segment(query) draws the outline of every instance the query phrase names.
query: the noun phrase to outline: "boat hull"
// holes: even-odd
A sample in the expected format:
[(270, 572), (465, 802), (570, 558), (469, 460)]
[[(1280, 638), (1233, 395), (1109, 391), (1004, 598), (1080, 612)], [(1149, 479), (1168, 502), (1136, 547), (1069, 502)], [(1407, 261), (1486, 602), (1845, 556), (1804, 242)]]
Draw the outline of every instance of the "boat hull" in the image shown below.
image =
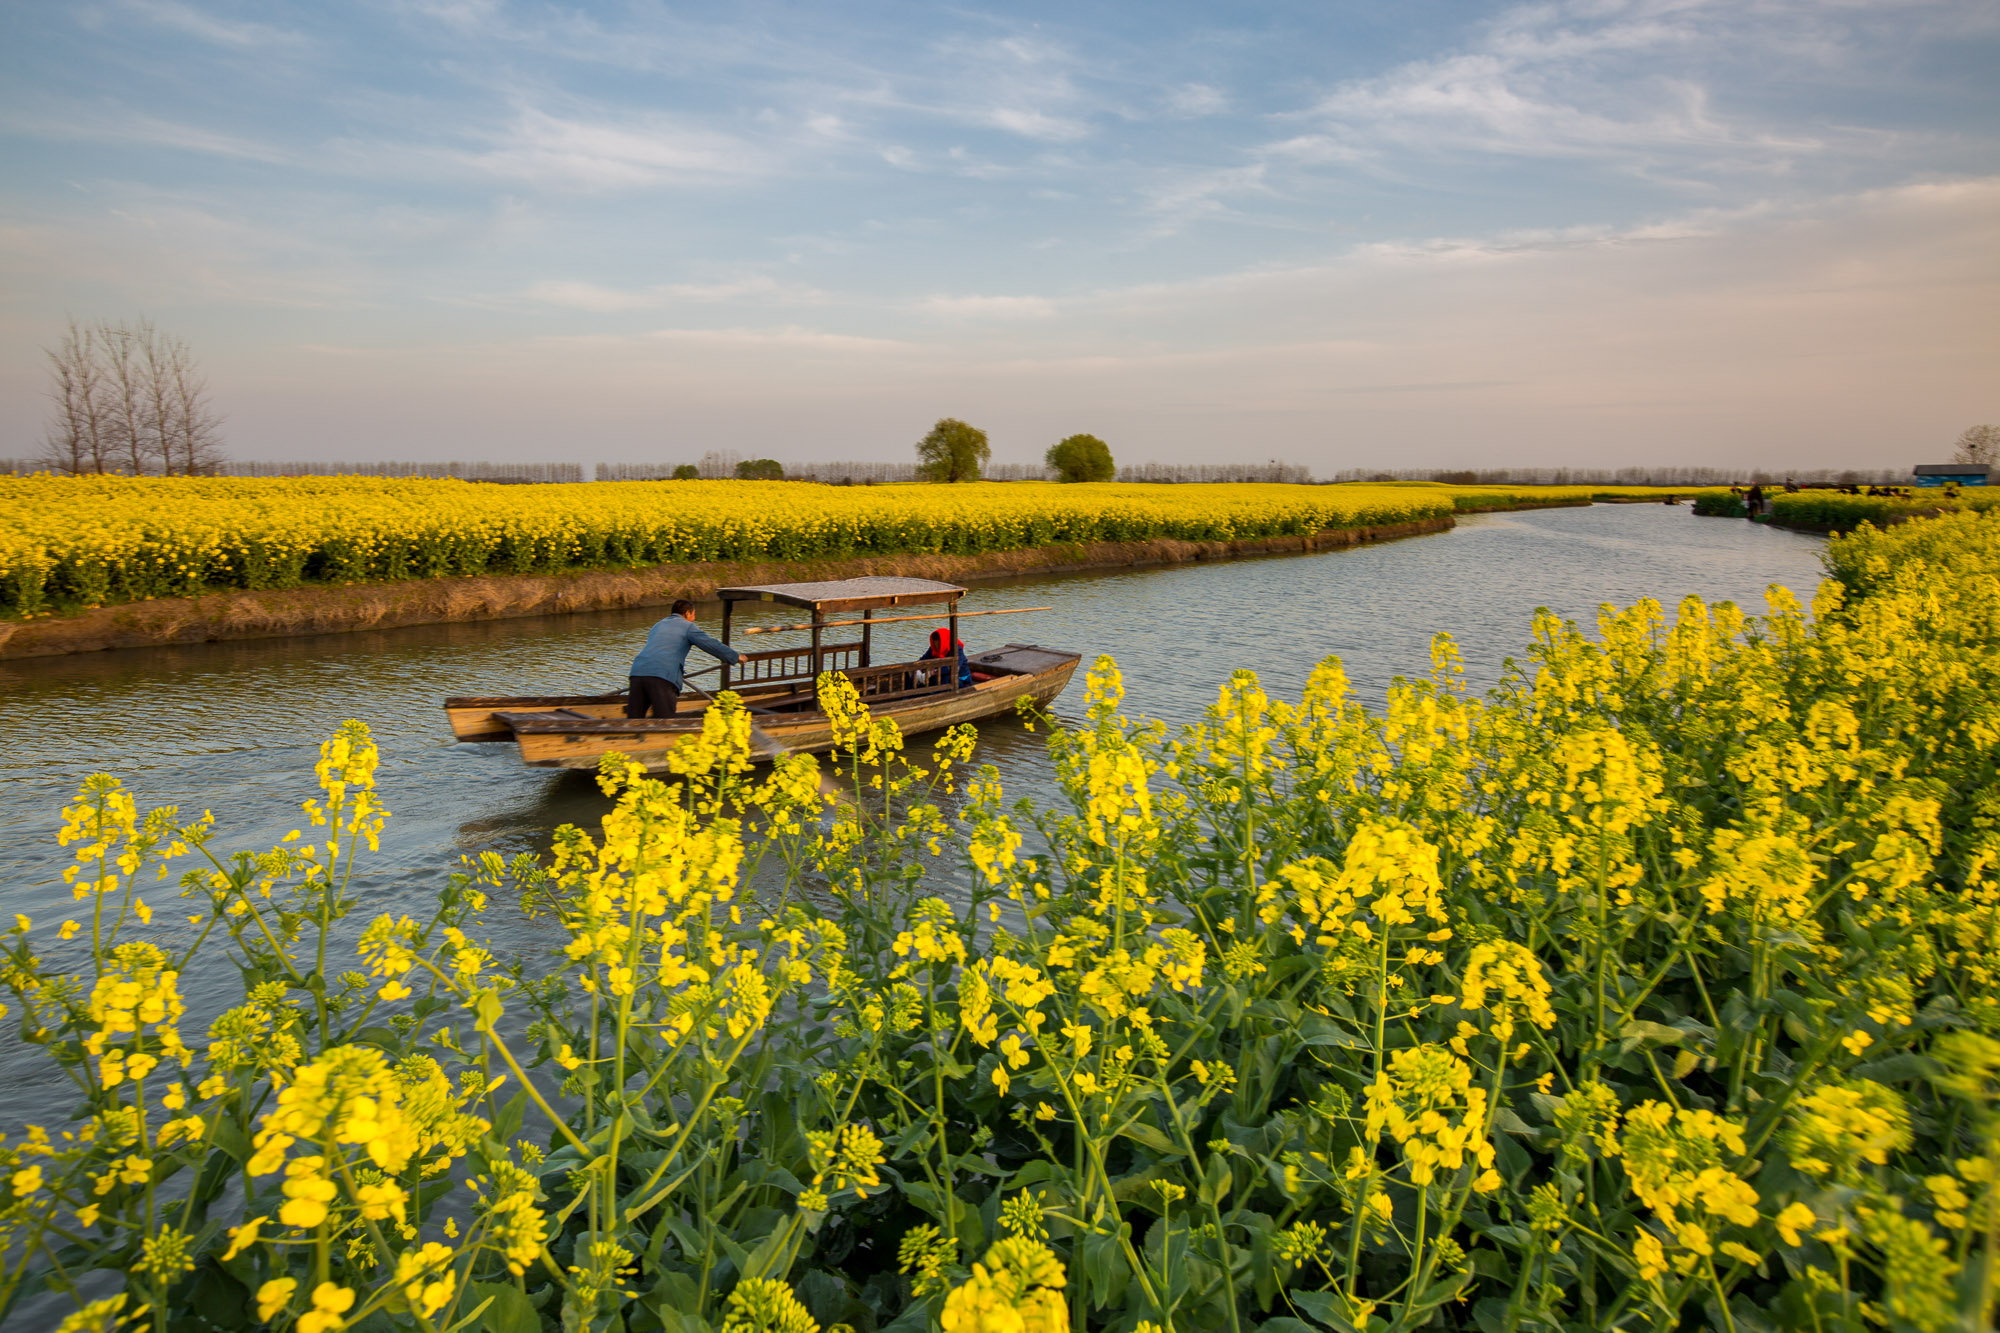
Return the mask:
[[(523, 763), (533, 767), (594, 771), (605, 754), (618, 753), (654, 772), (665, 771), (672, 751), (700, 734), (706, 699), (684, 699), (682, 711), (668, 719), (628, 719), (623, 716), (623, 695), (515, 698), (456, 698), (445, 701), (456, 737), (466, 741), (515, 740)], [(1008, 713), (1024, 698), (1046, 707), (1066, 688), (1081, 657), (1030, 645), (1010, 645), (973, 660), (974, 671), (993, 675), (970, 686), (872, 705), (872, 716), (893, 719), (905, 735), (915, 735)], [(818, 753), (834, 748), (832, 724), (823, 712), (814, 711), (757, 715), (758, 731), (786, 752)], [(755, 707), (758, 695), (745, 693), (745, 702)]]

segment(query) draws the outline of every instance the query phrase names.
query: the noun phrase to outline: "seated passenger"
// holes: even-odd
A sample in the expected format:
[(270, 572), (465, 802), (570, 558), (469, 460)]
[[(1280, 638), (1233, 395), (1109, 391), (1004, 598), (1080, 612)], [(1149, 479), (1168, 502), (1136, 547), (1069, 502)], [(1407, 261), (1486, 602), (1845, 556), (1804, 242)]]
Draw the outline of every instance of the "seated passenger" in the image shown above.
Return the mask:
[[(928, 649), (919, 660), (925, 661), (946, 659), (952, 655), (954, 647), (959, 669), (959, 683), (961, 687), (970, 687), (975, 681), (962, 640), (954, 644), (950, 630), (946, 628), (939, 628), (931, 633)], [(939, 679), (946, 678), (940, 673)], [(928, 675), (925, 680), (929, 683)]]

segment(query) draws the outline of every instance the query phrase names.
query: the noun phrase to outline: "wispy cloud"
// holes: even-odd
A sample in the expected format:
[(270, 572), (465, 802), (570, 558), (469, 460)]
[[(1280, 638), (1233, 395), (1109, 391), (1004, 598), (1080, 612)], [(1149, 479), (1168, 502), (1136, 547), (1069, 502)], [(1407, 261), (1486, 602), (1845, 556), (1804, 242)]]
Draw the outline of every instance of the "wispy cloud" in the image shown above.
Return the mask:
[(1067, 142), (1084, 137), (1088, 132), (1087, 126), (1077, 119), (1052, 114), (1034, 107), (1002, 105), (993, 107), (984, 113), (983, 120), (993, 127), (1029, 138), (1054, 142)]
[(1229, 98), (1222, 90), (1204, 83), (1189, 83), (1170, 89), (1164, 98), (1167, 109), (1176, 116), (1192, 118), (1218, 114), (1229, 107)]
[(709, 305), (757, 302), (785, 305), (814, 305), (826, 303), (826, 294), (813, 288), (783, 284), (768, 276), (760, 275), (722, 282), (661, 284), (637, 288), (615, 288), (585, 281), (547, 280), (535, 283), (522, 294), (529, 302), (600, 313), (653, 309), (683, 304)]
[(170, 29), (219, 46), (241, 49), (300, 46), (306, 41), (302, 34), (260, 23), (224, 19), (191, 5), (172, 0), (122, 0), (122, 9), (157, 26)]
[(1146, 192), (1146, 208), (1156, 218), (1155, 231), (1172, 232), (1195, 222), (1229, 215), (1235, 210), (1232, 200), (1249, 195), (1271, 193), (1266, 181), (1269, 170), (1267, 163), (1256, 162), (1241, 166), (1195, 171), (1172, 176), (1151, 186)]
[(1771, 169), (1827, 146), (1826, 135), (1762, 122), (1744, 111), (1718, 110), (1712, 88), (1728, 71), (1755, 64), (1757, 52), (1777, 44), (1796, 45), (1807, 28), (1831, 51), (1838, 26), (1821, 21), (1822, 5), (1739, 6), (1711, 0), (1569, 0), (1520, 6), (1501, 13), (1467, 49), (1404, 64), (1379, 75), (1345, 81), (1332, 89), (1300, 117), (1322, 128), (1273, 146), (1294, 157), (1339, 160), (1374, 152), (1630, 157), (1665, 151), (1694, 153), (1715, 161)]
[(914, 350), (915, 345), (901, 340), (838, 333), (792, 325), (775, 328), (658, 329), (642, 336), (651, 341), (725, 348), (766, 348), (777, 347), (801, 350), (859, 354)]
[(276, 164), (293, 161), (294, 154), (283, 147), (254, 138), (140, 112), (73, 106), (27, 112), (0, 113), (0, 133), (53, 141), (85, 141), (164, 148), (177, 151)]
[(681, 118), (657, 113), (631, 115), (620, 119), (589, 119), (561, 116), (533, 107), (521, 107), (505, 130), (496, 133), (490, 146), (454, 154), (460, 164), (482, 173), (547, 189), (576, 188), (596, 191), (741, 179), (765, 174), (773, 167), (768, 153), (740, 136), (687, 124)]

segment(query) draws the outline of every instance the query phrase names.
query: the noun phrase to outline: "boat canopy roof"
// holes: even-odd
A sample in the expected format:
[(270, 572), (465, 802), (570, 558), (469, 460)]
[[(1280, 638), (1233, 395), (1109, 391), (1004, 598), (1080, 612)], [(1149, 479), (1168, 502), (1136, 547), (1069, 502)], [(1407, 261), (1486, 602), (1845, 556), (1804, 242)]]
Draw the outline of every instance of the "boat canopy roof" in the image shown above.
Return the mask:
[(744, 586), (719, 589), (718, 596), (725, 601), (756, 600), (783, 603), (816, 611), (842, 612), (942, 602), (955, 602), (968, 591), (964, 587), (927, 579), (883, 576), (830, 581)]

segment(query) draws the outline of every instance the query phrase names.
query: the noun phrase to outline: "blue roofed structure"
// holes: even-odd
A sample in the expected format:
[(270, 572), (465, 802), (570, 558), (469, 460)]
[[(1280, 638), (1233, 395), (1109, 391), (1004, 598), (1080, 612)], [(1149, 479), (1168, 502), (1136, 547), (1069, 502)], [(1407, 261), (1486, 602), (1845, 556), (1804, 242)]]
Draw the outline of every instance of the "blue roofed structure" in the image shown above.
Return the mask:
[(1914, 468), (1914, 484), (1920, 487), (1939, 487), (1952, 484), (1962, 486), (1983, 486), (1989, 484), (1992, 468), (1984, 464), (1946, 463), (1919, 465)]

